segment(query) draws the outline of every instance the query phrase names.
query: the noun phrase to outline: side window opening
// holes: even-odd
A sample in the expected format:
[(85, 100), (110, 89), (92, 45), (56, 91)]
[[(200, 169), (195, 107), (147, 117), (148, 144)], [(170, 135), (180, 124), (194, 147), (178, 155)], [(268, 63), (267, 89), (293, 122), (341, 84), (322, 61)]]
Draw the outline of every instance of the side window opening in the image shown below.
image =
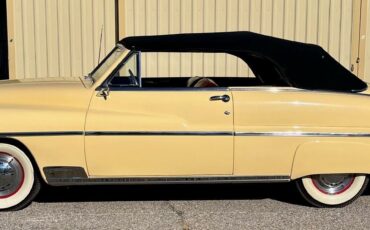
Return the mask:
[(114, 74), (108, 84), (111, 87), (166, 88), (203, 88), (263, 86), (285, 86), (284, 82), (272, 80), (277, 78), (274, 76), (269, 77), (264, 75), (274, 75), (274, 67), (266, 62), (251, 62), (251, 70), (246, 62), (234, 55), (222, 53), (172, 53), (132, 52)]

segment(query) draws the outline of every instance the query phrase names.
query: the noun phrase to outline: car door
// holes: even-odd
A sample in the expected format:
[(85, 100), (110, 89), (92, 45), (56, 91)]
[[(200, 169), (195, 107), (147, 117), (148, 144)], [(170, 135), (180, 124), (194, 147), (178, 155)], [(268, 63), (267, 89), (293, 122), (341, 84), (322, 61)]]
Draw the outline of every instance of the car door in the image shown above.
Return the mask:
[(149, 89), (141, 88), (139, 75), (138, 54), (134, 54), (116, 73), (107, 90), (92, 97), (87, 117), (85, 131), (85, 147), (88, 170), (90, 176), (105, 177), (148, 176), (181, 176), (204, 175), (231, 175), (233, 168), (233, 125), (232, 100), (231, 93), (224, 89), (219, 88), (199, 89)]

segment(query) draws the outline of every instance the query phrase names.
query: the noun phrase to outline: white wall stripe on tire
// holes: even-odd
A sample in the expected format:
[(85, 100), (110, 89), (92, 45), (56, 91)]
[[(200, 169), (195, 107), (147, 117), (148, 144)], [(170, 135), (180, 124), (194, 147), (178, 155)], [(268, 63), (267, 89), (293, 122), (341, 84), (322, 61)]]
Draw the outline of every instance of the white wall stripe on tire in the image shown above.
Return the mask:
[(19, 204), (27, 198), (31, 191), (33, 187), (34, 181), (34, 170), (31, 162), (24, 152), (18, 148), (14, 146), (7, 144), (0, 144), (0, 151), (16, 158), (19, 163), (23, 169), (24, 174), (23, 183), (21, 187), (16, 192), (16, 193), (8, 197), (0, 199), (0, 210), (10, 208), (15, 206)]
[(306, 191), (312, 198), (321, 203), (328, 205), (339, 205), (345, 203), (355, 197), (361, 190), (365, 182), (366, 178), (367, 177), (363, 175), (359, 175), (354, 178), (353, 182), (348, 189), (338, 194), (326, 194), (319, 190), (314, 184), (311, 178), (311, 177), (304, 178), (302, 179), (302, 183)]

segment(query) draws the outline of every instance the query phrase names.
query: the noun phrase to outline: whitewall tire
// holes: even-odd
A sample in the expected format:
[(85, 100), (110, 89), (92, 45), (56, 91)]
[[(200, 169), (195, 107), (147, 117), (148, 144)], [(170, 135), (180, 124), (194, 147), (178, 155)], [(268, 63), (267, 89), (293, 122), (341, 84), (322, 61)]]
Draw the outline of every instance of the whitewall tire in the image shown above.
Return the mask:
[(40, 182), (34, 170), (32, 163), (25, 153), (20, 149), (12, 145), (6, 144), (0, 144), (0, 211), (18, 210), (23, 208), (27, 206), (36, 196), (40, 189)]
[(368, 182), (368, 178), (364, 175), (348, 174), (324, 174), (320, 175), (315, 175), (299, 179), (297, 182), (298, 189), (303, 197), (311, 204), (317, 207), (342, 207), (348, 205), (360, 196), (366, 188)]

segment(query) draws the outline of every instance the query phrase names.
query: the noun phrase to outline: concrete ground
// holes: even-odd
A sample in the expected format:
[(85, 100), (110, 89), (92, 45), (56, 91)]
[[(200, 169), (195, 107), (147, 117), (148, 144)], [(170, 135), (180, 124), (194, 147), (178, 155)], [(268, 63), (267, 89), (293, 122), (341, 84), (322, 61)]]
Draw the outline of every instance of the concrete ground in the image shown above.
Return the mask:
[(364, 196), (349, 206), (341, 209), (320, 209), (309, 207), (302, 201), (293, 184), (259, 184), (237, 185), (214, 185), (118, 186), (55, 188), (46, 188), (32, 205), (21, 211), (16, 212), (0, 213), (0, 229), (213, 229), (352, 229), (370, 229), (370, 192), (366, 191)]

